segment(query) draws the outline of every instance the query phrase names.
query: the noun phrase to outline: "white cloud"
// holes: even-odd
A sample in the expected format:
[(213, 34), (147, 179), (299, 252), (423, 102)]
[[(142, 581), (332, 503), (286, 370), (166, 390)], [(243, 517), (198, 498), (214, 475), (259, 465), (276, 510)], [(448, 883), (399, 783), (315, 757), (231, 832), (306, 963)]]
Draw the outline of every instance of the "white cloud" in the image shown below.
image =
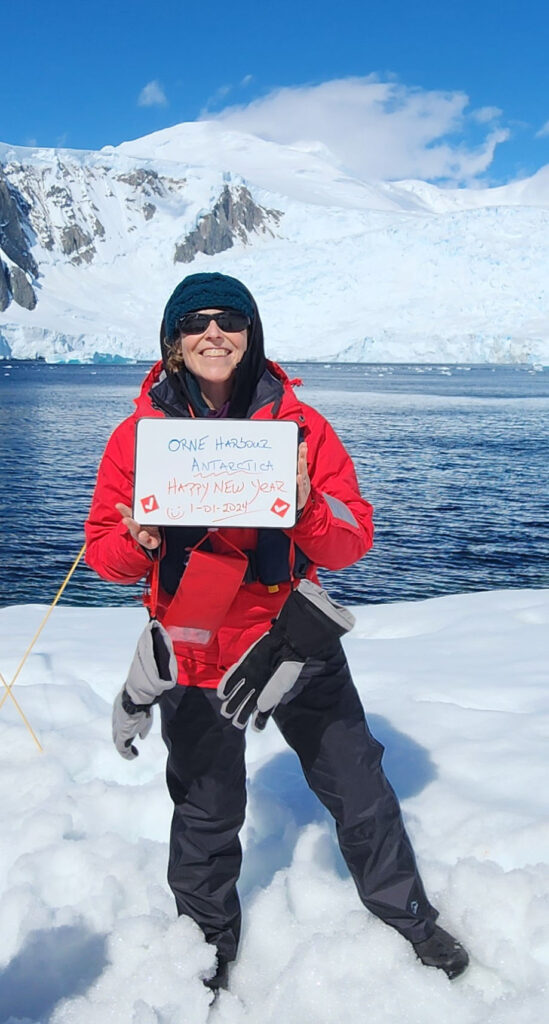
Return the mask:
[(491, 121), (495, 120), (501, 116), (503, 112), (500, 108), (487, 106), (471, 111), (471, 117), (479, 123), (488, 123)]
[(230, 93), (233, 88), (234, 87), (228, 83), (217, 88), (215, 92), (207, 99), (205, 106), (205, 112), (212, 106), (224, 99)]
[(166, 106), (168, 102), (163, 88), (157, 80), (153, 80), (146, 85), (141, 91), (138, 98), (138, 105), (147, 107), (154, 106)]
[(253, 133), (270, 140), (293, 145), (308, 145), (319, 143), (331, 151), (343, 169), (362, 178), (379, 179), (415, 178), (470, 183), (484, 173), (493, 159), (495, 147), (509, 137), (508, 129), (486, 128), (487, 134), (479, 145), (466, 141), (470, 124), (488, 123), (501, 112), (496, 108), (482, 108), (474, 112), (467, 112), (469, 100), (464, 92), (429, 91), (405, 86), (395, 81), (382, 81), (374, 75), (329, 81), (318, 85), (281, 88), (246, 105), (232, 106), (210, 117), (223, 120), (228, 127)]
[(536, 134), (536, 138), (545, 137), (549, 135), (549, 119), (539, 130)]
[[(237, 84), (232, 83), (223, 85), (217, 88), (213, 94), (207, 99), (202, 110), (201, 115), (202, 119), (210, 117), (210, 109), (218, 104), (227, 97), (229, 93), (233, 91), (237, 88), (247, 87), (253, 80), (253, 76), (249, 73)], [(214, 113), (212, 117), (217, 116)]]

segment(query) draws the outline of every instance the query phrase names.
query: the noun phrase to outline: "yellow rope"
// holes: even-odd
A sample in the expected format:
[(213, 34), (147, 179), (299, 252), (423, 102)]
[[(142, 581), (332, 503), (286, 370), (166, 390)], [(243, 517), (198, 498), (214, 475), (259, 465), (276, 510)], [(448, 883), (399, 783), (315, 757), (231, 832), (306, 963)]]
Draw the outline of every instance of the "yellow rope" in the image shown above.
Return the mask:
[(41, 750), (40, 745), (12, 692), (12, 689), (32, 649), (44, 627), (53, 609), (59, 600), (65, 588), (76, 568), (84, 553), (86, 545), (84, 544), (72, 565), (56, 595), (34, 636), (27, 648), (11, 681), (8, 685), (2, 675), (1, 679), (7, 689), (0, 700), (0, 710), (9, 695), (13, 701), (14, 701), (23, 719)]
[(0, 673), (0, 679), (5, 687), (7, 692), (4, 696), (9, 696), (15, 705), (28, 730), (33, 738), (40, 752), (44, 750), (43, 749), (23, 710), (19, 704), (15, 696), (8, 685), (1, 672)]

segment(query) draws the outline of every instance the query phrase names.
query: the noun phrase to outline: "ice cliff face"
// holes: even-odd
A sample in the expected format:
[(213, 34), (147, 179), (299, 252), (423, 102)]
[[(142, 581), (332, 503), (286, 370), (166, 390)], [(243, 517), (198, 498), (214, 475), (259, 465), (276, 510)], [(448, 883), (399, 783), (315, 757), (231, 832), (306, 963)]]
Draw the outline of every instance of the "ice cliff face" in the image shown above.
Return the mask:
[(545, 270), (549, 256), (549, 176), (541, 172), (528, 181), (490, 190), (442, 190), (423, 182), (373, 183), (347, 178), (326, 154), (278, 145), (222, 129), (217, 123), (184, 125), (98, 153), (0, 147), (0, 356), (33, 357), (39, 354), (51, 360), (154, 359), (158, 325), (166, 298), (185, 273), (214, 269), (241, 277), (257, 296), (265, 325), (269, 355), (276, 358), (364, 361), (531, 361), (549, 363), (549, 295)]

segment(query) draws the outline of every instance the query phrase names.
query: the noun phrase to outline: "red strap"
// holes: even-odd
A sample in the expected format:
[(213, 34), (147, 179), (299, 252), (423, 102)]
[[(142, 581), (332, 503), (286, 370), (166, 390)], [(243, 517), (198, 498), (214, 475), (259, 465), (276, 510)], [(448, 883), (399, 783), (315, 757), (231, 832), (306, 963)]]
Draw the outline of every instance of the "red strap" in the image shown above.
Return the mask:
[(295, 562), (295, 541), (291, 535), (289, 538), (290, 543), (288, 556), (289, 562), (288, 568), (290, 580), (289, 581), (293, 589), (296, 587), (299, 581), (298, 580), (296, 584), (296, 578), (294, 574)]
[(159, 580), (159, 559), (155, 559), (150, 578), (150, 590), (148, 602), (147, 601), (151, 617), (156, 618), (158, 602)]
[[(153, 563), (152, 571), (150, 575), (149, 590), (149, 595), (143, 598), (145, 604), (148, 608), (152, 617), (156, 619), (158, 605), (159, 583), (159, 572), (160, 550), (158, 556)], [(192, 407), (189, 402), (188, 407), (189, 414), (191, 418), (196, 418)]]

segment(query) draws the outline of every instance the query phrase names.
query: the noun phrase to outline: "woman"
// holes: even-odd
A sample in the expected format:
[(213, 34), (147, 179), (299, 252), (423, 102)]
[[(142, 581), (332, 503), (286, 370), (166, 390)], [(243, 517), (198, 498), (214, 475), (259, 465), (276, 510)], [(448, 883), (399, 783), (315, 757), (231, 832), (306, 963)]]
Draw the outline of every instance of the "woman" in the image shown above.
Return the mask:
[[(199, 543), (221, 554), (225, 537), (249, 559), (247, 573), (215, 637), (207, 647), (174, 641), (179, 683), (160, 697), (163, 736), (168, 749), (167, 782), (174, 805), (168, 875), (179, 913), (193, 917), (218, 952), (217, 974), (208, 983), (214, 990), (227, 985), (227, 966), (237, 955), (241, 917), (236, 885), (241, 863), (240, 831), (245, 811), (244, 733), (222, 715), (216, 689), (222, 676), (269, 627), (301, 578), (317, 582), (316, 567), (337, 570), (359, 560), (372, 545), (372, 508), (360, 495), (352, 461), (330, 425), (319, 413), (299, 401), (282, 369), (265, 358), (262, 325), (254, 298), (241, 282), (222, 274), (194, 274), (181, 281), (168, 301), (161, 324), (161, 360), (146, 377), (134, 413), (113, 432), (102, 460), (86, 530), (88, 564), (107, 580), (128, 584), (150, 577), (155, 560), (158, 566), (160, 621), (184, 575), (190, 548)], [(339, 845), (365, 906), (411, 941), (420, 959), (454, 977), (467, 967), (467, 952), (435, 923), (438, 914), (426, 897), (395, 795), (381, 770), (382, 747), (371, 735), (339, 641), (325, 658), (309, 660), (299, 678), (300, 692), (273, 712), (275, 722), (300, 759), (307, 782), (335, 818)], [(250, 418), (294, 420), (300, 427), (297, 488), (298, 520), (291, 530), (226, 528), (210, 534), (203, 528), (142, 526), (131, 517), (135, 427), (141, 416)], [(203, 585), (214, 588), (214, 577)]]

